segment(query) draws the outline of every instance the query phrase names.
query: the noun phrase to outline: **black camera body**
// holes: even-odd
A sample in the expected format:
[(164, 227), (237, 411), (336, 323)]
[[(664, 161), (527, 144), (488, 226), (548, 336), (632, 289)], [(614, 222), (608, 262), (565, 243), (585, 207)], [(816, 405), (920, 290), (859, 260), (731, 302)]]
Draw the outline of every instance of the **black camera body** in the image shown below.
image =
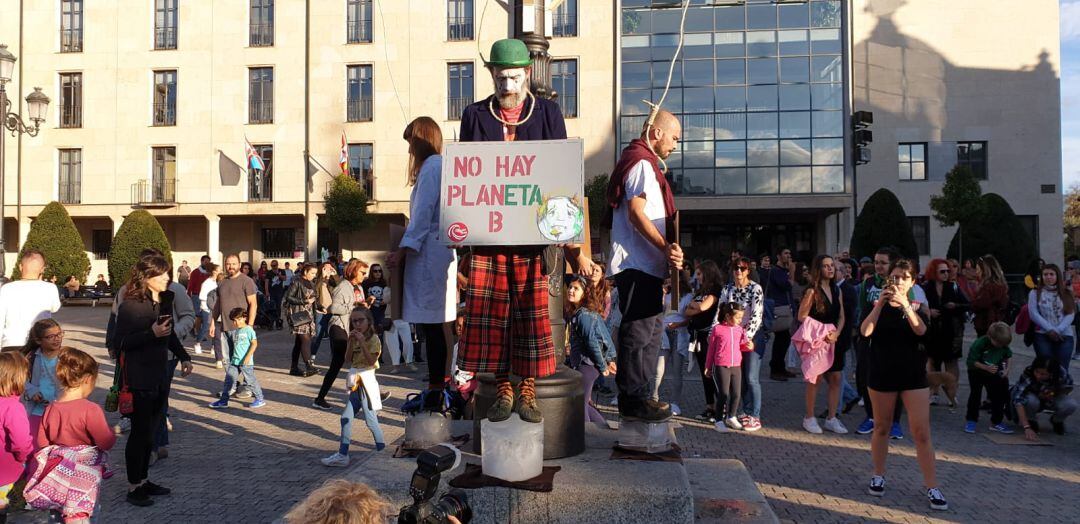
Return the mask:
[(438, 445), (427, 449), (417, 457), (417, 469), (413, 474), (409, 492), (414, 501), (411, 505), (401, 508), (398, 517), (398, 524), (440, 524), (449, 522), (448, 517), (454, 517), (463, 524), (471, 521), (472, 511), (464, 491), (455, 488), (436, 501), (432, 501), (439, 488), (442, 473), (451, 469), (460, 461), (460, 452), (451, 446)]

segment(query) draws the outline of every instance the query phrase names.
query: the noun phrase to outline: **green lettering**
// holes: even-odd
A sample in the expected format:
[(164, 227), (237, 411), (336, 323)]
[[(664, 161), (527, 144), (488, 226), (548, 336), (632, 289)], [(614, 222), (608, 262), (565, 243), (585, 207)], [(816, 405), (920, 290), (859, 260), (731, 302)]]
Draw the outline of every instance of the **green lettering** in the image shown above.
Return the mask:
[(542, 205), (543, 201), (542, 196), (539, 185), (532, 185), (532, 195), (530, 199), (530, 205)]
[(505, 201), (504, 205), (509, 206), (517, 206), (518, 204), (514, 199), (515, 195), (513, 190), (518, 186), (510, 183), (503, 186), (505, 191)]

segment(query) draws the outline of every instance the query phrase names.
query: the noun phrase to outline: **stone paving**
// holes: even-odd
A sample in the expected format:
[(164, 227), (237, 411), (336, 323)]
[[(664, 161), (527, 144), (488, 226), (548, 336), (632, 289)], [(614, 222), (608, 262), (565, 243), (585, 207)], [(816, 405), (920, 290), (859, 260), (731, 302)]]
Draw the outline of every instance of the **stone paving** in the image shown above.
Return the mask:
[[(857, 435), (811, 435), (800, 428), (804, 386), (801, 381), (775, 382), (764, 378), (763, 430), (753, 433), (718, 434), (709, 426), (681, 417), (678, 435), (687, 456), (742, 460), (782, 522), (839, 522), (862, 521), (921, 522), (936, 520), (963, 522), (1077, 522), (1080, 518), (1080, 420), (1072, 421), (1069, 435), (1043, 437), (1051, 446), (1001, 445), (985, 437), (988, 416), (983, 417), (978, 435), (963, 434), (963, 411), (932, 407), (932, 433), (937, 452), (938, 477), (953, 509), (934, 513), (928, 509), (910, 440), (892, 441), (886, 497), (878, 499), (864, 493), (870, 472), (869, 438)], [(174, 494), (145, 509), (126, 504), (123, 448), (127, 437), (121, 437), (110, 459), (118, 474), (105, 484), (99, 522), (273, 522), (320, 482), (362, 467), (362, 453), (375, 453), (370, 435), (361, 422), (354, 425), (353, 466), (344, 470), (323, 467), (317, 460), (335, 451), (338, 434), (338, 413), (343, 403), (331, 393), (331, 413), (310, 407), (322, 376), (303, 379), (286, 375), (292, 339), (287, 331), (261, 332), (256, 371), (270, 404), (257, 412), (238, 406), (220, 412), (205, 407), (219, 391), (223, 374), (206, 355), (196, 356), (195, 374), (174, 382), (171, 400), (172, 422), (170, 456), (150, 469), (150, 479), (174, 489)], [(113, 373), (102, 344), (108, 308), (67, 307), (56, 316), (66, 330), (66, 343), (92, 352), (102, 364), (103, 373), (93, 400), (101, 401)], [(380, 376), (380, 383), (395, 394), (380, 417), (388, 443), (403, 435), (403, 417), (393, 409), (401, 404), (404, 394), (419, 386), (419, 373)], [(688, 415), (703, 409), (703, 397), (696, 370), (686, 377), (682, 407)], [(1030, 361), (1031, 352), (1017, 343), (1013, 376)], [(861, 407), (841, 418), (851, 431), (861, 420)], [(42, 522), (40, 515), (21, 513), (13, 522)], [(324, 367), (329, 359), (328, 342), (324, 342), (318, 361)], [(960, 402), (967, 398), (966, 379), (961, 379)], [(603, 408), (613, 418), (614, 409)]]

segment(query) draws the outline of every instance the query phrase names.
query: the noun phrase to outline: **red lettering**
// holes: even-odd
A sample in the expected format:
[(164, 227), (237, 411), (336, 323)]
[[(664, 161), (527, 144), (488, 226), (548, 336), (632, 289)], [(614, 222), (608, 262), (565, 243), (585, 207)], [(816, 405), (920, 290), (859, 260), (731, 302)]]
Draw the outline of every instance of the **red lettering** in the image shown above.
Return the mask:
[(468, 164), (470, 159), (467, 157), (454, 157), (454, 178), (464, 177), (468, 177)]
[(489, 214), (489, 232), (494, 233), (502, 232), (501, 231), (503, 227), (503, 216), (501, 212), (497, 211), (490, 211)]
[(502, 156), (500, 157), (496, 157), (496, 177), (508, 177), (513, 176), (510, 172), (511, 167), (510, 156)]
[(455, 197), (462, 197), (463, 193), (463, 186), (455, 185), (449, 185), (447, 189), (447, 207), (453, 207), (453, 201)]

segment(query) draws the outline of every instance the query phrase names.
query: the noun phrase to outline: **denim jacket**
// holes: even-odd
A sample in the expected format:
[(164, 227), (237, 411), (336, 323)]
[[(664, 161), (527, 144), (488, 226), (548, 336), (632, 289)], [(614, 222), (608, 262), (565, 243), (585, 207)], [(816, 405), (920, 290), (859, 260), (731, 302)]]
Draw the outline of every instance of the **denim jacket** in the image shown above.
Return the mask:
[(579, 308), (570, 319), (570, 366), (576, 369), (583, 364), (593, 365), (602, 371), (608, 363), (615, 359), (615, 346), (612, 340), (606, 323), (598, 313), (584, 308)]

